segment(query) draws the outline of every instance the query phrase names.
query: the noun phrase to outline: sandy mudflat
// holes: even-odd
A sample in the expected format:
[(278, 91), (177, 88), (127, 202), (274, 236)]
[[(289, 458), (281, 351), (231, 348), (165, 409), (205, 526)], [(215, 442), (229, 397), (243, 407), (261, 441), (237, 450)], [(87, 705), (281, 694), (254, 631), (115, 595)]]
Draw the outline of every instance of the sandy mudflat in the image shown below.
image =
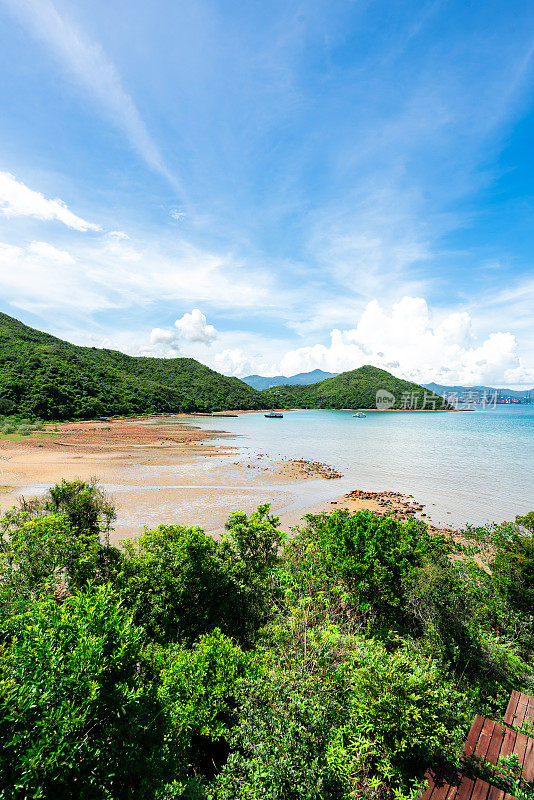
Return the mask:
[[(95, 422), (64, 423), (46, 426), (43, 434), (33, 434), (21, 440), (0, 439), (0, 511), (11, 507), (21, 495), (36, 496), (63, 478), (97, 479), (114, 499), (118, 514), (113, 538), (114, 542), (141, 532), (144, 525), (153, 526), (162, 523), (200, 524), (205, 530), (215, 533), (221, 530), (229, 514), (238, 509), (250, 512), (260, 503), (269, 501), (274, 512), (279, 513), (284, 529), (297, 525), (303, 514), (346, 507), (351, 512), (364, 508), (380, 512), (395, 513), (401, 519), (424, 513), (416, 502), (395, 493), (366, 493), (356, 491), (336, 499), (336, 479), (342, 477), (332, 465), (302, 460), (269, 461), (265, 455), (249, 455), (238, 437), (233, 437), (221, 430), (208, 431), (180, 422), (179, 418), (144, 417)], [(331, 500), (315, 503), (317, 490), (320, 486), (324, 498), (324, 485), (331, 489)]]

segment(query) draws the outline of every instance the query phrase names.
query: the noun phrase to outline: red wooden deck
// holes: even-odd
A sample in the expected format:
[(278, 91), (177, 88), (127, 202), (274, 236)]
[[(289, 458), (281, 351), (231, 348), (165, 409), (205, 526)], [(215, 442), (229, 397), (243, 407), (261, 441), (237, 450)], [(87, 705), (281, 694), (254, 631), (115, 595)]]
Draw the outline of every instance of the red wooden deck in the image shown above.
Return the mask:
[(517, 753), (522, 770), (522, 777), (528, 781), (534, 780), (534, 739), (517, 732), (511, 728), (497, 723), (492, 720), (476, 715), (467, 738), (464, 748), (465, 757), (474, 756), (479, 759), (486, 760), (493, 765), (497, 765), (500, 756), (506, 756), (512, 753)]
[(514, 796), (504, 792), (482, 780), (469, 778), (458, 771), (453, 776), (448, 775), (446, 779), (438, 776), (430, 769), (425, 776), (429, 784), (421, 796), (421, 800), (517, 800)]
[(504, 718), (505, 724), (520, 727), (529, 720), (534, 719), (534, 697), (522, 693), (517, 691), (513, 691), (508, 704)]
[[(534, 739), (516, 731), (511, 726), (520, 727), (529, 720), (534, 721), (534, 697), (513, 690), (508, 704), (503, 725), (476, 714), (464, 746), (464, 757), (473, 757), (497, 766), (500, 757), (517, 753), (521, 767), (521, 777), (528, 782), (534, 782)], [(419, 800), (517, 800), (513, 796), (478, 778), (470, 778), (454, 768), (449, 768), (447, 774), (437, 774), (435, 770), (429, 769), (425, 776), (428, 784)]]

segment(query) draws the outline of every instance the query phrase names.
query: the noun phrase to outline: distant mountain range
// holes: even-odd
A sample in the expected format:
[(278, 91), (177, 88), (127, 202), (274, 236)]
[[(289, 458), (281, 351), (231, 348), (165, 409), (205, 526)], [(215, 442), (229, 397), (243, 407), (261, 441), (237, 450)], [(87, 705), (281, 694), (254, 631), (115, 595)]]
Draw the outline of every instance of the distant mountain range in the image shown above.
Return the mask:
[[(258, 375), (251, 375), (241, 379), (250, 386), (259, 390), (264, 390), (275, 386), (288, 385), (310, 385), (318, 383), (328, 378), (336, 377), (340, 373), (330, 373), (317, 369), (312, 371), (289, 376), (282, 376), (266, 377)], [(524, 401), (529, 399), (534, 403), (534, 388), (529, 390), (516, 390), (483, 386), (447, 386), (433, 383), (422, 384), (423, 387), (441, 396), (445, 394), (454, 393), (464, 394), (470, 391), (492, 395), (496, 392), (498, 397), (508, 397)]]
[(276, 376), (266, 377), (258, 375), (250, 375), (241, 379), (245, 383), (254, 388), (261, 391), (275, 386), (286, 385), (308, 385), (317, 383), (328, 378), (334, 377), (339, 373), (331, 373), (323, 371), (318, 368), (310, 372), (301, 373), (290, 376)]
[(498, 397), (507, 397), (524, 401), (529, 399), (534, 403), (534, 388), (529, 390), (514, 390), (506, 388), (499, 388), (484, 386), (446, 386), (433, 383), (428, 384), (423, 384), (424, 387), (440, 395), (454, 393), (464, 394), (471, 391), (481, 394), (494, 395), (496, 392)]

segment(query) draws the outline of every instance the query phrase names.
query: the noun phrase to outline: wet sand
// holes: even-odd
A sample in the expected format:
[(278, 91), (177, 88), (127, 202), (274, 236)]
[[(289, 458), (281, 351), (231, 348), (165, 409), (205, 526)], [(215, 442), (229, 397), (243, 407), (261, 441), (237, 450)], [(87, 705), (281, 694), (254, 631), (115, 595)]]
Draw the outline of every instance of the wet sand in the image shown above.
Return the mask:
[[(335, 483), (341, 476), (333, 465), (297, 459), (272, 462), (263, 454), (250, 455), (239, 440), (221, 430), (200, 430), (189, 415), (187, 425), (178, 416), (171, 419), (164, 417), (146, 417), (45, 425), (44, 432), (19, 439), (0, 438), (0, 511), (11, 507), (21, 495), (36, 496), (61, 479), (96, 479), (112, 496), (118, 515), (112, 538), (114, 542), (140, 533), (145, 525), (153, 527), (161, 523), (197, 524), (213, 534), (221, 531), (229, 514), (236, 510), (252, 511), (261, 502), (270, 502), (272, 511), (279, 514), (284, 530), (297, 525), (304, 514), (345, 508), (352, 512), (365, 508), (380, 513), (391, 513), (401, 519), (417, 516), (425, 518), (423, 508), (416, 501), (393, 492), (354, 492), (336, 498)], [(315, 503), (316, 495), (324, 495), (324, 481), (331, 490), (331, 500)]]

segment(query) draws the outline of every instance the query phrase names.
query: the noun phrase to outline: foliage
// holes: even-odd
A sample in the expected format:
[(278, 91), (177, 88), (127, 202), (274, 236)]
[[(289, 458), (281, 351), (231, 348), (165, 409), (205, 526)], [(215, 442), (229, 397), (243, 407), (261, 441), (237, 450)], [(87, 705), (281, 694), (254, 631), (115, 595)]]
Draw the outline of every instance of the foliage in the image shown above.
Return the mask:
[(315, 680), (300, 678), (287, 679), (266, 675), (243, 682), (238, 693), (238, 724), (230, 741), (231, 753), (215, 783), (214, 796), (219, 800), (331, 800), (344, 797), (341, 781), (326, 756), (334, 722), (339, 713), (337, 701)]
[(353, 642), (353, 651), (342, 669), (347, 687), (349, 713), (343, 732), (347, 766), (353, 762), (353, 769), (356, 773), (364, 767), (381, 781), (407, 793), (417, 782), (421, 764), (428, 764), (445, 756), (454, 759), (456, 748), (463, 740), (462, 724), (468, 722), (461, 706), (465, 707), (465, 698), (439, 673), (438, 662), (415, 652), (410, 646), (402, 645), (391, 652), (379, 641), (358, 637)]
[(502, 593), (511, 600), (516, 607), (530, 614), (534, 614), (534, 530), (532, 526), (534, 511), (524, 516), (516, 518), (516, 523), (503, 523), (499, 525), (490, 525), (483, 528), (468, 528), (466, 535), (488, 552), (490, 568)]
[[(414, 800), (426, 769), (441, 760), (456, 761), (474, 713), (501, 714), (512, 688), (532, 691), (534, 620), (532, 609), (532, 539), (529, 514), (511, 523), (464, 531), (463, 543), (430, 534), (423, 522), (402, 522), (367, 512), (312, 515), (286, 539), (266, 503), (251, 514), (232, 513), (218, 541), (197, 527), (162, 525), (124, 544), (122, 552), (108, 546), (107, 537), (114, 518), (114, 506), (94, 482), (61, 482), (39, 500), (24, 501), (2, 518), (0, 534), (0, 799), (68, 797), (149, 800), (297, 800)], [(495, 782), (511, 779), (522, 800), (529, 800), (527, 787), (517, 781), (510, 763), (490, 778)]]
[(78, 480), (69, 481), (64, 480), (50, 489), (44, 499), (43, 508), (48, 512), (65, 514), (74, 530), (81, 534), (103, 539), (108, 543), (109, 532), (113, 522), (116, 518), (115, 508), (103, 490), (98, 486), (94, 480), (89, 482)]
[(137, 622), (145, 627), (151, 637), (158, 642), (185, 641), (190, 642), (202, 634), (217, 628), (245, 643), (250, 641), (267, 612), (266, 571), (273, 558), (272, 548), (277, 540), (275, 518), (269, 518), (267, 505), (258, 509), (249, 522), (245, 515), (233, 515), (228, 524), (231, 536), (219, 543), (198, 527), (188, 528), (177, 525), (163, 525), (154, 530), (145, 530), (137, 542), (129, 541), (124, 544), (125, 557), (121, 579), (122, 594)]
[(228, 736), (231, 711), (231, 702), (237, 680), (244, 676), (248, 661), (242, 650), (216, 628), (212, 633), (202, 635), (189, 650), (175, 645), (170, 647), (166, 654), (166, 663), (160, 675), (159, 697), (166, 707), (174, 728), (182, 734), (202, 736), (214, 741)]
[[(149, 762), (143, 763), (151, 737), (145, 731), (156, 709), (139, 681), (137, 667), (141, 643), (141, 632), (134, 627), (107, 587), (85, 589), (59, 604), (49, 598), (32, 604), (25, 613), (4, 622), (0, 632), (5, 643), (0, 652), (0, 798), (105, 798), (111, 800), (132, 795), (133, 787), (147, 783)], [(143, 790), (136, 789), (137, 796), (143, 796)]]
[(406, 576), (417, 566), (421, 564), (425, 555), (432, 550), (438, 551), (443, 544), (440, 540), (429, 535), (425, 524), (415, 519), (403, 524), (389, 517), (382, 517), (365, 510), (352, 515), (345, 511), (337, 511), (329, 515), (324, 513), (308, 517), (308, 527), (289, 544), (288, 558), (293, 570), (293, 579), (298, 582), (304, 577), (309, 580), (309, 574), (305, 575), (303, 571), (312, 570), (317, 591), (323, 591), (328, 587), (337, 587), (337, 592), (343, 591), (360, 610), (392, 615), (401, 608), (404, 597), (404, 583)]
[(12, 530), (8, 539), (4, 535), (0, 540), (0, 581), (4, 590), (10, 587), (18, 597), (28, 596), (35, 591), (46, 591), (57, 592), (63, 587), (70, 589), (83, 586), (89, 579), (94, 579), (98, 571), (100, 546), (97, 540), (84, 534), (80, 535), (73, 528), (67, 516), (61, 513), (44, 517), (37, 517)]

